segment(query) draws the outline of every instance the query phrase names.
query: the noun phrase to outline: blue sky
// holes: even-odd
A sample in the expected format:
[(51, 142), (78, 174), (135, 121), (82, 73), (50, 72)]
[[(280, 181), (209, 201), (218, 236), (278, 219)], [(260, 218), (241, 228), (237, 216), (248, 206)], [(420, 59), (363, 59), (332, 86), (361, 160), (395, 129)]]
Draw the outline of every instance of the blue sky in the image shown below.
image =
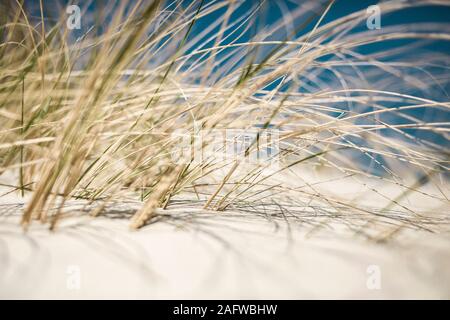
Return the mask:
[[(263, 2), (255, 0), (243, 0), (242, 5), (233, 14), (229, 22), (231, 22), (261, 4), (255, 21), (256, 27), (249, 28), (248, 32), (238, 40), (244, 42), (251, 38), (260, 28), (276, 24), (283, 14), (281, 7), (287, 10), (293, 10), (298, 6), (306, 3), (306, 1), (272, 0)], [(413, 25), (423, 22), (435, 22), (450, 23), (450, 6), (424, 6), (403, 10), (390, 14), (381, 14), (381, 24), (382, 28), (390, 25), (407, 23)], [(359, 0), (337, 0), (333, 5), (321, 24), (323, 24), (358, 10), (364, 10), (369, 6), (375, 4), (379, 1)], [(76, 4), (83, 8), (89, 4), (88, 13), (99, 13), (101, 6), (101, 1), (75, 1), (51, 0), (45, 2), (46, 16), (50, 16), (52, 11), (60, 10), (69, 4)], [(360, 53), (366, 54), (398, 47), (416, 40), (396, 40), (394, 41), (385, 41), (361, 47), (357, 49)], [(413, 110), (413, 115), (427, 121), (433, 120), (450, 121), (450, 114), (446, 111), (434, 109)], [(214, 13), (196, 21), (190, 36), (192, 38), (216, 21), (219, 16), (225, 13), (226, 7)], [(450, 43), (445, 41), (434, 41), (416, 52), (411, 52), (407, 58), (411, 60), (423, 50), (450, 54)], [(424, 130), (416, 132), (410, 131), (419, 136), (432, 140), (440, 139), (433, 134)], [(35, 12), (39, 7), (38, 2), (27, 0), (27, 4), (35, 16), (39, 16), (39, 11)], [(90, 25), (83, 22), (81, 30), (74, 32), (77, 37), (90, 29)], [(308, 32), (316, 23), (317, 17), (307, 25), (298, 35)], [(355, 27), (355, 31), (368, 30), (363, 22), (360, 26)], [(443, 94), (439, 97), (432, 97), (438, 100), (449, 101), (448, 97)], [(235, 39), (239, 32), (226, 39), (225, 44)], [(282, 40), (286, 35), (276, 34), (272, 37)], [(408, 94), (421, 95), (419, 91), (412, 91)], [(188, 5), (191, 0), (182, 0), (184, 5)], [(204, 0), (204, 6), (210, 4), (211, 0)], [(266, 52), (270, 51), (270, 46), (265, 47)], [(443, 89), (449, 91), (448, 83)], [(296, 21), (297, 25), (304, 21)], [(445, 139), (442, 143), (448, 143)], [(59, 3), (53, 6), (52, 3)], [(317, 4), (317, 0), (312, 1)], [(200, 2), (199, 0), (194, 9)]]

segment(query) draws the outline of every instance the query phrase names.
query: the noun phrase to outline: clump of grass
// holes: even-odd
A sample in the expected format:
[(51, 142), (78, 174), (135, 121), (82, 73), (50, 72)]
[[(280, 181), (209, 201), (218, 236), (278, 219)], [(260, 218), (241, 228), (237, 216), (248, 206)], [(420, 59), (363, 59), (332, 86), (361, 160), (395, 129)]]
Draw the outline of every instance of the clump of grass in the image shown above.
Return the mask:
[[(82, 31), (67, 29), (65, 6), (41, 4), (37, 9), (20, 1), (2, 3), (0, 58), (0, 173), (13, 173), (19, 178), (8, 185), (29, 197), (21, 220), (25, 229), (34, 218), (55, 226), (68, 199), (81, 199), (97, 205), (89, 213), (97, 216), (114, 203), (139, 200), (143, 206), (130, 218), (133, 229), (145, 225), (155, 214), (155, 209), (169, 207), (175, 198), (195, 203), (207, 210), (268, 210), (272, 214), (295, 219), (306, 214), (321, 220), (312, 229), (337, 219), (356, 234), (376, 229), (375, 239), (388, 239), (405, 227), (439, 231), (449, 207), (446, 187), (449, 157), (448, 53), (433, 49), (450, 40), (449, 24), (441, 22), (387, 24), (377, 31), (365, 28), (366, 8), (327, 21), (336, 3), (314, 1), (291, 8), (282, 3), (242, 1), (167, 1), (107, 2), (94, 10), (88, 2), (82, 9)], [(255, 133), (239, 157), (223, 158), (218, 150), (198, 160), (189, 152), (175, 159), (181, 143), (196, 151), (216, 146), (215, 133), (230, 129)], [(440, 1), (390, 1), (379, 4), (383, 17), (405, 9), (449, 5)], [(416, 193), (432, 204), (436, 213), (444, 213), (439, 223), (430, 219), (430, 213), (411, 206), (407, 198)], [(255, 152), (271, 150), (278, 152), (256, 163), (247, 161)], [(282, 13), (277, 21), (263, 21), (277, 5)], [(277, 133), (276, 146), (261, 140), (268, 131)], [(349, 181), (355, 195), (343, 195), (338, 192)], [(385, 220), (384, 229), (374, 228)], [(199, 131), (204, 139), (198, 144)]]

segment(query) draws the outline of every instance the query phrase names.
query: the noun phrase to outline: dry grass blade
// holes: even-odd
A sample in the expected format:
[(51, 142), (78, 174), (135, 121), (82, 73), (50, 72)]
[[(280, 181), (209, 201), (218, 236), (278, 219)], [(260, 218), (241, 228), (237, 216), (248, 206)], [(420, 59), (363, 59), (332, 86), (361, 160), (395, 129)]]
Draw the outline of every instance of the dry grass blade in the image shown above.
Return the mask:
[[(275, 3), (230, 0), (204, 1), (154, 1), (105, 3), (100, 16), (95, 16), (89, 4), (81, 7), (83, 26), (80, 30), (69, 29), (64, 7), (42, 1), (38, 3), (6, 2), (1, 4), (0, 86), (0, 172), (5, 196), (18, 191), (27, 199), (22, 219), (25, 229), (35, 219), (47, 222), (54, 228), (64, 211), (64, 204), (70, 199), (83, 199), (98, 206), (89, 212), (96, 217), (104, 208), (122, 201), (141, 201), (141, 207), (131, 219), (131, 228), (137, 229), (152, 221), (157, 208), (169, 208), (175, 201), (189, 201), (211, 211), (239, 210), (259, 214), (268, 207), (279, 220), (299, 219), (299, 208), (317, 220), (311, 231), (338, 222), (352, 233), (374, 239), (389, 239), (405, 228), (442, 232), (448, 224), (431, 223), (431, 219), (448, 219), (449, 206), (448, 187), (450, 114), (448, 53), (444, 49), (450, 39), (450, 25), (446, 22), (434, 21), (412, 24), (397, 22), (370, 31), (365, 25), (367, 16), (366, 8), (334, 18), (335, 1), (320, 1), (286, 8)], [(387, 1), (379, 4), (383, 17), (429, 6), (449, 10), (447, 1)], [(282, 12), (276, 21), (263, 22), (267, 12)], [(319, 218), (318, 211), (325, 212), (326, 219)]]

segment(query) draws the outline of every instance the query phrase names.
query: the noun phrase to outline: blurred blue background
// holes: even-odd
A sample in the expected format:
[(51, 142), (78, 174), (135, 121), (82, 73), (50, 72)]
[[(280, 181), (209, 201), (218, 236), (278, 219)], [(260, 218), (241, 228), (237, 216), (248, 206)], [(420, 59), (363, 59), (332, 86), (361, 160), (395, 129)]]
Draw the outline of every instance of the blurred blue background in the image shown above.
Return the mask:
[[(279, 40), (292, 39), (292, 35), (288, 35), (289, 30), (282, 28), (275, 33), (270, 35), (271, 26), (275, 26), (286, 13), (292, 12), (300, 6), (316, 6), (317, 13), (312, 20), (296, 33), (297, 37), (311, 30), (318, 20), (321, 11), (330, 2), (313, 0), (309, 1), (273, 0), (262, 1), (252, 0), (240, 0), (231, 16), (230, 23), (234, 22), (247, 13), (256, 11), (249, 22), (239, 29), (225, 33), (225, 38), (221, 44), (227, 44), (233, 41), (245, 42), (259, 35), (262, 28), (266, 28), (266, 35), (265, 40)], [(51, 0), (45, 2), (45, 17), (51, 21), (57, 21), (60, 14), (68, 4), (75, 4), (80, 6), (85, 13), (80, 30), (73, 30), (73, 35), (75, 39), (88, 32), (102, 33), (107, 23), (100, 23), (96, 29), (92, 30), (93, 22), (96, 18), (102, 21), (111, 21), (113, 10), (105, 12), (105, 7), (110, 7), (113, 2), (105, 1), (77, 1)], [(413, 27), (421, 23), (450, 23), (450, 6), (426, 6), (404, 9), (391, 13), (381, 13), (381, 27), (386, 28), (391, 25), (408, 24)], [(431, 66), (426, 71), (433, 74), (439, 73), (441, 86), (430, 86), (425, 93), (419, 88), (403, 88), (407, 94), (430, 98), (440, 101), (449, 101), (448, 91), (450, 82), (448, 73), (449, 61), (444, 59), (444, 69)], [(419, 63), (424, 54), (438, 53), (448, 57), (450, 53), (450, 42), (433, 40), (422, 44), (411, 52), (388, 56), (390, 61), (405, 60), (412, 62), (416, 59)], [(360, 10), (364, 10), (371, 5), (376, 5), (379, 1), (361, 0), (339, 0), (334, 2), (330, 10), (322, 21), (321, 25)], [(427, 122), (450, 122), (450, 114), (447, 110), (440, 108), (422, 108), (404, 112)], [(373, 54), (415, 43), (417, 39), (383, 41), (358, 47), (355, 51), (362, 54)], [(224, 7), (196, 21), (187, 40), (192, 40), (226, 13), (227, 7)], [(428, 130), (404, 129), (404, 131), (414, 135), (419, 138), (443, 144), (450, 148), (449, 140), (440, 135)], [(25, 6), (32, 14), (38, 24), (40, 19), (39, 1), (25, 0)], [(268, 45), (258, 51), (260, 61), (277, 46)], [(323, 71), (320, 76), (325, 82), (332, 82), (334, 76), (329, 72)], [(353, 28), (352, 32), (367, 31), (366, 23), (364, 21)], [(210, 32), (202, 39), (202, 43), (206, 48), (214, 45), (214, 39), (204, 42), (210, 36)], [(305, 87), (298, 89), (306, 92), (314, 90), (315, 83), (305, 83)], [(217, 2), (210, 0), (206, 0), (202, 3), (203, 9)], [(181, 0), (181, 7), (187, 7), (192, 4), (191, 0)], [(195, 12), (200, 4), (200, 0), (193, 3), (191, 13)], [(294, 27), (301, 25), (306, 21), (300, 19), (293, 23)], [(385, 102), (384, 106), (398, 107), (398, 103)], [(397, 117), (395, 123), (409, 122), (404, 118)], [(198, 47), (194, 45), (185, 49), (187, 54)], [(272, 89), (279, 83), (275, 82), (264, 88)], [(432, 81), (424, 73), (422, 81)], [(319, 59), (325, 61), (334, 57), (324, 56)], [(360, 67), (361, 72), (368, 72), (370, 68)], [(212, 30), (216, 32), (220, 29), (220, 24)], [(86, 24), (85, 16), (92, 16)], [(406, 76), (411, 71), (402, 69)], [(112, 7), (119, 7), (118, 0)], [(449, 34), (448, 25), (444, 31)], [(280, 90), (287, 90), (287, 85)], [(173, 2), (172, 7), (179, 3)], [(220, 65), (214, 66), (217, 70)], [(344, 111), (346, 106), (341, 106)]]

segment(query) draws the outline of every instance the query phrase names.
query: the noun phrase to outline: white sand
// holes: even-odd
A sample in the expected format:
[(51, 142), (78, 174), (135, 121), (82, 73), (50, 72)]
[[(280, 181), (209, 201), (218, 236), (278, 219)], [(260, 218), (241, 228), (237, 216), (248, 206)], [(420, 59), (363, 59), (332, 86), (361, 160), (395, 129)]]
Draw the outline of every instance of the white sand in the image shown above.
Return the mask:
[[(300, 220), (291, 219), (288, 226), (282, 218), (270, 219), (250, 213), (230, 211), (211, 214), (194, 206), (176, 205), (158, 214), (173, 215), (171, 219), (161, 221), (134, 232), (129, 230), (129, 218), (135, 203), (116, 204), (108, 210), (107, 217), (92, 218), (85, 215), (76, 215), (81, 202), (69, 201), (69, 207), (76, 216), (63, 219), (55, 232), (50, 232), (47, 226), (35, 221), (26, 234), (19, 225), (22, 201), (14, 192), (0, 198), (0, 298), (53, 298), (64, 299), (95, 298), (168, 298), (189, 299), (250, 298), (265, 299), (358, 298), (367, 299), (390, 298), (408, 299), (413, 298), (450, 298), (450, 242), (448, 204), (416, 193), (404, 200), (408, 206), (427, 210), (429, 218), (437, 214), (438, 220), (430, 220), (426, 227), (436, 233), (406, 227), (389, 243), (376, 243), (349, 231), (346, 225), (359, 226), (371, 219), (371, 215), (331, 217), (320, 218), (302, 208), (296, 208)], [(382, 197), (369, 196), (351, 179), (321, 185), (321, 191), (344, 197), (351, 195), (360, 206), (367, 206), (382, 201)], [(372, 184), (380, 192), (394, 197), (399, 191), (392, 187)], [(384, 227), (392, 228), (393, 219), (386, 219)], [(427, 194), (437, 194), (436, 190), (427, 188)], [(294, 177), (286, 177), (286, 181), (296, 181)], [(317, 222), (328, 224), (314, 227)]]
[[(190, 223), (182, 223), (179, 227), (162, 222), (151, 225), (137, 232), (129, 232), (127, 220), (102, 218), (69, 218), (52, 234), (45, 226), (35, 223), (26, 235), (18, 225), (17, 208), (13, 216), (1, 217), (0, 230), (0, 298), (56, 298), (60, 299), (97, 298), (191, 298), (195, 299), (238, 298), (280, 298), (291, 299), (314, 298), (450, 298), (450, 236), (414, 231), (406, 232), (400, 241), (382, 245), (342, 236), (327, 231), (305, 238), (302, 226), (292, 227), (292, 239), (282, 225), (277, 231), (274, 224), (262, 219), (248, 219), (225, 214), (221, 217), (209, 217)], [(381, 289), (369, 289), (367, 284), (371, 264), (379, 267)]]

